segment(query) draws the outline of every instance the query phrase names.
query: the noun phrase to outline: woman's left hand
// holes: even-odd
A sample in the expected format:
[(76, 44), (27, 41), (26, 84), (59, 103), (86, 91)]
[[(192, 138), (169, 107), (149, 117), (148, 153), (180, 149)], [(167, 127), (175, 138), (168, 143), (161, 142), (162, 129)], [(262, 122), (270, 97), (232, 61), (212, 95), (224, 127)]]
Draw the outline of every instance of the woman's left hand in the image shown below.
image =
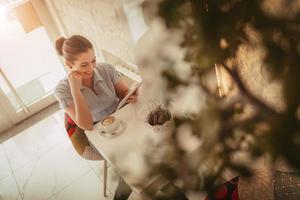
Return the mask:
[(126, 102), (129, 103), (133, 103), (137, 101), (138, 97), (138, 90), (136, 90), (136, 92), (130, 96), (128, 98)]

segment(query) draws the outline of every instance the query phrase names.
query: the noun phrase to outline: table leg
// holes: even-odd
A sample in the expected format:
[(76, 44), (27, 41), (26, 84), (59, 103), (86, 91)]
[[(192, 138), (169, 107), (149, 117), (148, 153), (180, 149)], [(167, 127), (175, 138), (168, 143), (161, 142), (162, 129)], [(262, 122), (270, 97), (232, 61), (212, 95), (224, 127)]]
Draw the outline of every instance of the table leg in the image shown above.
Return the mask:
[(107, 197), (106, 190), (107, 192), (107, 162), (108, 161), (104, 160), (104, 183), (103, 181), (104, 187), (103, 186), (104, 192), (103, 190), (104, 193), (104, 197)]

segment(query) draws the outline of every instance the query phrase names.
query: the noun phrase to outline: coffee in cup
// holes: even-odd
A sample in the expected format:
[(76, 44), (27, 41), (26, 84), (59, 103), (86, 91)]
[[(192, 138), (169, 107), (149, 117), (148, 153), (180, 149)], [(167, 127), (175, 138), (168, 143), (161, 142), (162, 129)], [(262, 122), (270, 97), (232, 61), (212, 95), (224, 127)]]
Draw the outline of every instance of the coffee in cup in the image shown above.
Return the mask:
[(101, 129), (105, 132), (111, 132), (115, 130), (117, 128), (118, 124), (118, 120), (113, 116), (107, 116), (109, 117), (105, 117), (102, 121), (101, 119), (100, 125), (101, 123)]

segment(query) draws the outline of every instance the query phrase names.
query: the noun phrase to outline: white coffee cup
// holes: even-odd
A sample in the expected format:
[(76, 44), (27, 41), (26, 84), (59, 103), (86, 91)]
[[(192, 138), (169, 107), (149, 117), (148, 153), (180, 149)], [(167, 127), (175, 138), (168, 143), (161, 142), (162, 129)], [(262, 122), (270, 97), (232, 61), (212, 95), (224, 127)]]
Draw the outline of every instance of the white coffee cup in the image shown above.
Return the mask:
[(102, 131), (107, 132), (107, 133), (115, 131), (118, 126), (119, 122), (119, 120), (113, 116), (108, 116), (106, 117), (100, 121), (100, 126)]

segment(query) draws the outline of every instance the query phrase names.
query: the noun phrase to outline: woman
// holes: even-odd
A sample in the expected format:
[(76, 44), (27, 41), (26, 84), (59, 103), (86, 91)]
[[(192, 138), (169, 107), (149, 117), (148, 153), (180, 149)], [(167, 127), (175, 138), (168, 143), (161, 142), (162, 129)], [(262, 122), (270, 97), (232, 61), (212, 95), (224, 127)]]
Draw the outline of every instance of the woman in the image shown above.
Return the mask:
[[(84, 130), (91, 130), (94, 123), (113, 113), (120, 99), (122, 99), (128, 93), (128, 86), (121, 80), (118, 72), (111, 66), (105, 63), (96, 63), (96, 59), (93, 47), (90, 41), (79, 35), (74, 35), (67, 39), (61, 38), (56, 41), (56, 49), (59, 55), (64, 57), (66, 65), (70, 71), (67, 78), (64, 79), (59, 82), (55, 90), (55, 95), (60, 105), (60, 107), (66, 109), (65, 110), (77, 125)], [(129, 98), (128, 102), (132, 103), (137, 100), (137, 95), (135, 94)]]
[[(55, 95), (59, 103), (60, 107), (64, 109), (71, 118), (72, 123), (75, 122), (75, 126), (77, 126), (83, 130), (90, 130), (93, 128), (93, 124), (100, 121), (105, 117), (113, 113), (118, 105), (119, 100), (126, 96), (128, 92), (128, 86), (120, 79), (120, 75), (111, 65), (104, 63), (96, 63), (96, 59), (93, 46), (89, 40), (82, 36), (78, 35), (74, 35), (67, 39), (62, 37), (56, 41), (56, 49), (58, 54), (64, 57), (65, 63), (69, 70), (68, 76), (59, 82), (55, 89)], [(89, 145), (78, 145), (80, 146), (84, 146), (80, 155), (91, 155), (93, 150)], [(129, 187), (122, 181), (118, 188), (125, 188), (125, 194), (121, 197), (128, 197), (131, 191)], [(78, 152), (77, 144), (84, 141), (81, 141), (87, 137), (80, 136), (75, 139), (71, 140), (77, 152)], [(131, 95), (128, 100), (128, 104), (137, 101), (137, 91), (136, 94)], [(97, 156), (88, 156), (93, 158), (94, 160)], [(119, 195), (117, 190), (116, 200)], [(70, 133), (68, 132), (69, 136), (71, 137)]]

